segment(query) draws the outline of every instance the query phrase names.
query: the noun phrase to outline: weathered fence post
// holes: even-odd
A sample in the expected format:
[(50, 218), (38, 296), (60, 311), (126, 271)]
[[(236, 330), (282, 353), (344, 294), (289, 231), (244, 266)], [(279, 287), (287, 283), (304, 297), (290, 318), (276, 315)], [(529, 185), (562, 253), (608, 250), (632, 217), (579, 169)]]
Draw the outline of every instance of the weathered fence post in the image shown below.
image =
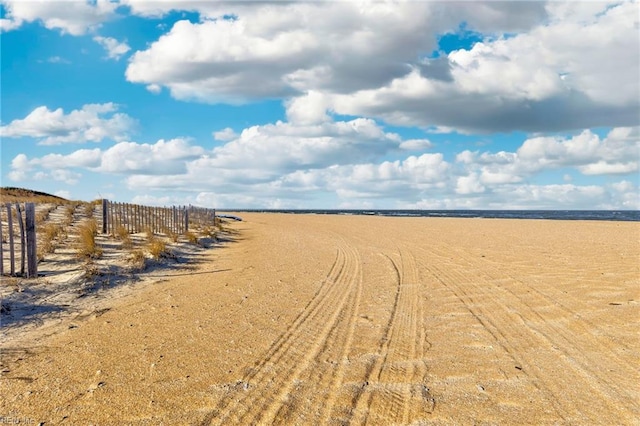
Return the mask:
[(0, 214), (0, 275), (4, 275), (4, 249), (3, 251), (4, 239), (1, 237), (3, 236), (2, 231), (2, 214)]
[(25, 210), (26, 233), (27, 253), (27, 278), (37, 278), (37, 257), (36, 236), (35, 213), (35, 203), (25, 203)]
[(21, 265), (20, 272), (21, 276), (24, 276), (25, 270), (26, 244), (25, 227), (22, 215), (22, 208), (20, 204), (16, 203), (17, 212), (17, 216), (20, 230), (21, 254), (20, 265)]
[[(0, 219), (0, 275), (4, 275), (4, 262), (3, 239), (2, 224)], [(1, 216), (0, 214), (0, 218), (1, 220)]]
[(13, 221), (11, 204), (7, 202), (6, 207), (8, 218), (9, 235), (8, 236), (9, 240), (10, 262), (10, 273), (12, 276), (15, 275), (15, 261), (14, 240)]
[(106, 234), (108, 231), (108, 200), (104, 199), (102, 199), (102, 234)]

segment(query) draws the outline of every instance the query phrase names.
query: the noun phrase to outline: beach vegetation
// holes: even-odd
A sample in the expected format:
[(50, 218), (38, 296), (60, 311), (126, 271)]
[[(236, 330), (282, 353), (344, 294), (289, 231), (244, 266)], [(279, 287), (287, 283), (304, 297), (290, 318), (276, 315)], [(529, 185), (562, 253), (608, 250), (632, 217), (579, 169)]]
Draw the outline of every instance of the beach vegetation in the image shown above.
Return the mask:
[(154, 236), (148, 243), (147, 247), (149, 252), (154, 259), (158, 259), (169, 256), (169, 251), (165, 242), (158, 238)]
[(94, 259), (101, 257), (102, 253), (101, 247), (96, 243), (97, 229), (98, 229), (96, 219), (91, 219), (82, 223), (78, 228), (78, 239), (77, 254), (79, 258)]

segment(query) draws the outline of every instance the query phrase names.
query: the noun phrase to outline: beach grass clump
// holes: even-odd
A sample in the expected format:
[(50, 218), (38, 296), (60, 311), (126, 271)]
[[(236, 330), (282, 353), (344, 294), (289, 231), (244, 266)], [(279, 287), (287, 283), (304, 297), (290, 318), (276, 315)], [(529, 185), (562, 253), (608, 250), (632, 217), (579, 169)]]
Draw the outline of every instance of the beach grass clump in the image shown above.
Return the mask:
[(118, 240), (122, 241), (122, 248), (127, 249), (131, 249), (133, 246), (133, 242), (131, 238), (130, 234), (127, 228), (121, 225), (119, 225), (115, 230), (115, 236)]
[(94, 259), (99, 258), (102, 254), (102, 250), (96, 242), (97, 231), (98, 227), (95, 219), (90, 219), (83, 223), (78, 228), (78, 241), (77, 254), (79, 258)]
[(137, 249), (132, 251), (130, 256), (128, 260), (131, 265), (132, 265), (133, 269), (139, 271), (143, 271), (146, 267), (146, 258), (144, 253), (142, 249)]
[(89, 202), (85, 203), (83, 203), (83, 207), (85, 216), (90, 219), (93, 218), (94, 212), (94, 204)]
[(145, 227), (144, 232), (146, 236), (147, 242), (149, 243), (156, 239), (155, 234), (153, 230), (150, 226), (146, 226), (148, 227)]
[(188, 231), (184, 234), (188, 242), (192, 244), (198, 244), (198, 238), (196, 234), (192, 232)]
[(165, 242), (158, 238), (154, 237), (148, 243), (147, 247), (149, 252), (154, 259), (158, 259), (169, 256), (169, 251)]
[(49, 218), (50, 214), (57, 207), (53, 206), (42, 210), (36, 212), (35, 222), (36, 220), (36, 225), (42, 224), (44, 222)]
[(169, 228), (165, 228), (163, 231), (166, 236), (174, 243), (178, 241), (179, 236), (180, 235)]
[(42, 261), (46, 255), (54, 252), (57, 245), (58, 241), (65, 237), (65, 231), (63, 225), (52, 223), (48, 223), (38, 228), (38, 233), (41, 237), (37, 247), (37, 257), (38, 261)]
[(69, 225), (73, 222), (76, 206), (73, 204), (70, 204), (66, 205), (65, 210), (64, 224), (68, 226)]
[(202, 230), (203, 234), (215, 240), (217, 237), (218, 231), (212, 227), (211, 226), (207, 226)]

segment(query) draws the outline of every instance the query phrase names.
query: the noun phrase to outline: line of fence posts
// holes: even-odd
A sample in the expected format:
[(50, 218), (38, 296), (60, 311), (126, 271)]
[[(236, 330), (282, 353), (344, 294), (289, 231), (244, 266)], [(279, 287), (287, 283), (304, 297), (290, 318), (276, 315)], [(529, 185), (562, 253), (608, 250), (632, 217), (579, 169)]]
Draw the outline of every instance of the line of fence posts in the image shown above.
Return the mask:
[(102, 234), (116, 234), (119, 228), (123, 228), (129, 233), (136, 233), (145, 231), (149, 229), (155, 233), (161, 233), (172, 232), (178, 234), (184, 234), (194, 226), (202, 227), (216, 224), (216, 210), (192, 206), (152, 207), (134, 204), (113, 202), (103, 198), (102, 203)]
[(19, 226), (20, 262), (20, 276), (25, 276), (28, 278), (33, 278), (37, 277), (37, 261), (35, 207), (35, 203), (24, 203), (24, 207), (21, 203), (6, 203), (5, 207), (7, 218), (7, 229), (5, 234), (4, 225), (4, 221), (0, 227), (0, 239), (2, 242), (0, 245), (0, 275), (5, 275), (5, 269), (4, 265), (5, 257), (5, 252), (4, 245), (6, 240), (8, 244), (9, 275), (16, 276), (16, 249), (14, 240), (16, 236), (14, 228), (14, 213)]
[[(179, 234), (185, 233), (193, 226), (204, 227), (216, 224), (216, 210), (192, 206), (153, 207), (124, 203), (117, 203), (102, 199), (102, 234), (116, 234), (118, 228), (123, 227), (130, 233), (142, 232), (150, 228), (153, 233), (160, 233), (173, 232)], [(14, 213), (17, 220), (20, 234), (20, 275), (29, 278), (37, 278), (37, 260), (35, 203), (30, 203), (5, 203), (7, 217), (5, 234), (5, 222), (0, 227), (0, 275), (5, 275), (5, 239), (8, 245), (8, 257), (9, 275), (16, 276), (16, 255), (14, 221)]]

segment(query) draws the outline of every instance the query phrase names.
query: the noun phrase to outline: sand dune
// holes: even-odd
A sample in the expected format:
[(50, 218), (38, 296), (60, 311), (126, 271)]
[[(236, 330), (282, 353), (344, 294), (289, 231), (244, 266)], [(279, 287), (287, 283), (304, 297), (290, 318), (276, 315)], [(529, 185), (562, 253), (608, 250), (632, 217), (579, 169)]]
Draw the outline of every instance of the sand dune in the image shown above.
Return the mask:
[(198, 425), (259, 424), (637, 424), (640, 417), (640, 341), (638, 331), (640, 307), (640, 223), (294, 215), (243, 213), (244, 222), (234, 223), (235, 241), (209, 252), (195, 270), (167, 272), (161, 281), (115, 301), (112, 305), (61, 325), (57, 334), (36, 341), (29, 334), (2, 347), (2, 377), (0, 381), (0, 415), (31, 419), (48, 424), (194, 424)]

